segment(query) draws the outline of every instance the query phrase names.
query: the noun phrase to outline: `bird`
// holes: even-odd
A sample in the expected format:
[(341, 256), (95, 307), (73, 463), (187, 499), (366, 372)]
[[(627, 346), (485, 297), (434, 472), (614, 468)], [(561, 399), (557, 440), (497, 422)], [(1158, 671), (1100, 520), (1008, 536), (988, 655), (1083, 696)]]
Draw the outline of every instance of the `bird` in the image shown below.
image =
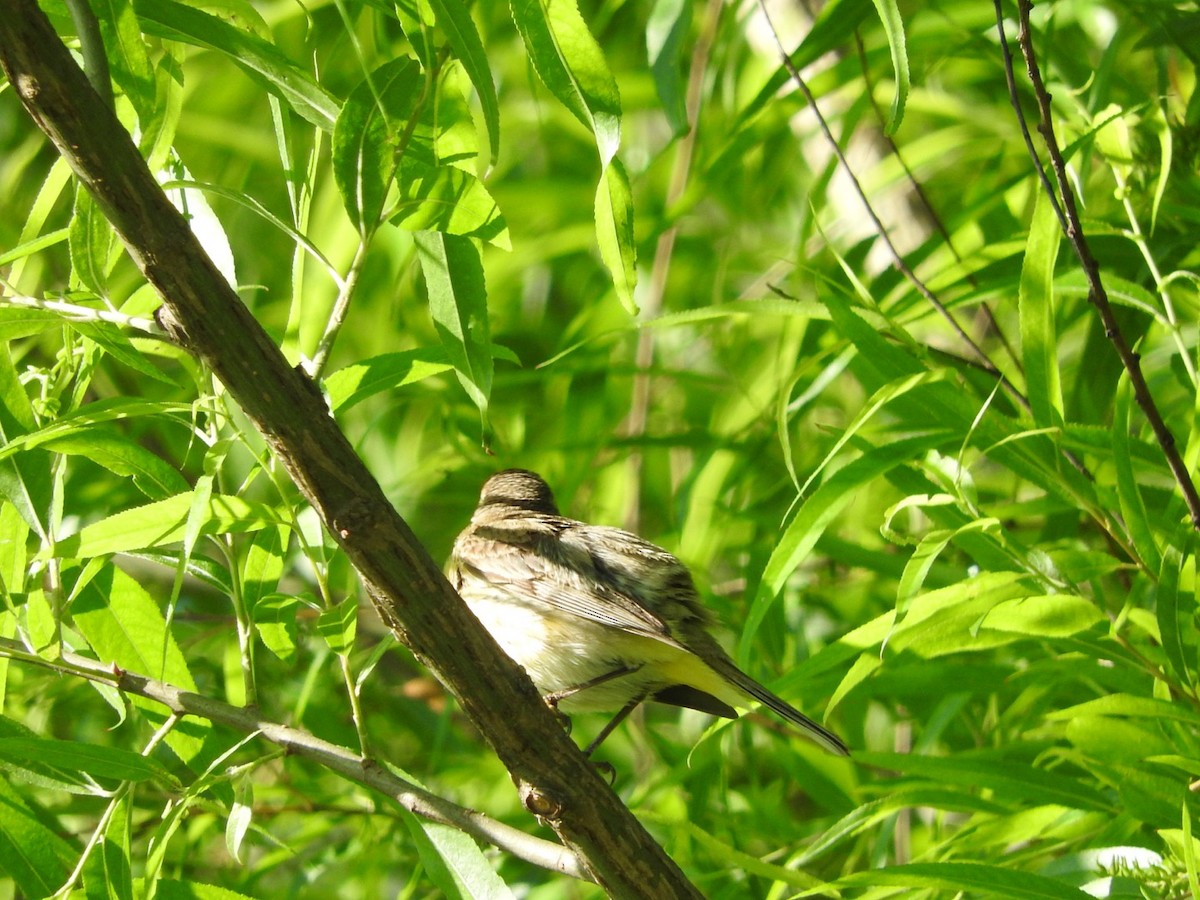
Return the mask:
[(759, 702), (832, 754), (849, 756), (847, 745), (836, 735), (801, 712), (741, 670), (709, 632), (713, 619), (702, 603), (688, 569), (669, 551), (617, 527), (591, 525), (561, 515), (550, 487), (540, 475), (524, 469), (506, 469), (486, 479), (469, 525), (456, 538), (447, 567), (449, 579), (467, 605), (508, 656), (524, 668), (549, 706), (564, 715), (587, 712), (617, 712), (584, 751), (588, 756), (640, 703), (650, 700), (736, 719), (738, 710)]

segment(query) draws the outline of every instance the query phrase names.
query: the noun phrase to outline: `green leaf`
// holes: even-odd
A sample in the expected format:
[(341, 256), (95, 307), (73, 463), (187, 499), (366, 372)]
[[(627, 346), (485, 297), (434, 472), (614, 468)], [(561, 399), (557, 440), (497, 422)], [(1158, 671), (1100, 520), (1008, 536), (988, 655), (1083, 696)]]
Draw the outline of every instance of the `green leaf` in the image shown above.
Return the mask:
[(93, 7), (98, 19), (112, 78), (130, 100), (141, 122), (145, 124), (153, 116), (156, 94), (153, 71), (137, 18), (131, 0), (95, 0)]
[(692, 3), (687, 0), (655, 0), (646, 23), (646, 41), (648, 56), (657, 92), (665, 114), (674, 134), (681, 135), (687, 132), (686, 85), (682, 72), (683, 57), (681, 51), (692, 21)]
[(470, 236), (491, 242), (504, 249), (511, 249), (510, 240), (505, 219), (494, 199), (480, 180), (462, 169), (452, 166), (431, 167), (416, 159), (405, 157), (400, 162), (397, 178), (400, 195), (398, 211), (389, 219), (391, 223), (410, 231), (436, 231), (454, 235)]
[(316, 625), (318, 633), (323, 637), (333, 652), (345, 656), (353, 650), (357, 626), (357, 617), (358, 605), (356, 596), (351, 596), (340, 603), (322, 612), (318, 617)]
[(235, 790), (235, 799), (230, 809), (225, 830), (226, 847), (230, 855), (236, 862), (243, 864), (240, 855), (242, 845), (253, 818), (253, 804), (254, 800), (252, 779), (247, 773), (237, 779)]
[(1089, 628), (1105, 619), (1103, 612), (1088, 598), (1067, 594), (1053, 594), (1018, 598), (999, 603), (987, 613), (981, 623), (981, 628), (1012, 632), (1031, 637), (1051, 638), (1056, 637), (1067, 637)]
[(1195, 659), (1197, 629), (1196, 624), (1197, 603), (1193, 587), (1195, 582), (1194, 531), (1188, 522), (1179, 528), (1178, 541), (1183, 550), (1177, 550), (1174, 544), (1168, 545), (1164, 552), (1156, 594), (1155, 612), (1163, 649), (1172, 668), (1183, 683), (1189, 685), (1194, 683), (1194, 675), (1189, 661)]
[(1020, 900), (1088, 900), (1090, 895), (1075, 887), (1046, 877), (1018, 870), (983, 864), (960, 862), (932, 862), (902, 865), (854, 873), (837, 881), (836, 885), (879, 887), (892, 886), (929, 889), (949, 893), (978, 892), (979, 896), (1013, 898)]
[(896, 81), (896, 89), (889, 115), (885, 125), (885, 134), (894, 135), (902, 121), (910, 86), (909, 67), (903, 21), (895, 0), (873, 0), (886, 34), (891, 55)]
[(595, 216), (599, 249), (603, 260), (612, 275), (618, 298), (630, 315), (636, 315), (639, 310), (634, 300), (634, 290), (637, 281), (636, 262), (637, 257), (633, 221), (632, 195), (625, 170), (619, 159), (614, 158), (604, 169), (596, 194), (595, 205)]
[(414, 235), (418, 258), (426, 281), (431, 315), (443, 347), (463, 387), (479, 409), (486, 442), (490, 433), (488, 409), (493, 373), (493, 362), (489, 331), (486, 287), (479, 249), (470, 239), (432, 232)]
[(1118, 381), (1112, 408), (1112, 423), (1109, 431), (1115, 475), (1117, 497), (1124, 522), (1135, 547), (1144, 564), (1152, 571), (1161, 571), (1164, 566), (1164, 558), (1155, 535), (1154, 525), (1149, 516), (1135, 475), (1129, 424), (1132, 401), (1132, 389), (1128, 374), (1123, 371)]
[(574, 0), (511, 0), (510, 5), (515, 22), (539, 77), (555, 97), (595, 135), (602, 166), (606, 167), (616, 154), (620, 140), (621, 103), (617, 84), (605, 60), (603, 52), (588, 29)]
[(243, 600), (247, 612), (253, 617), (256, 606), (261, 599), (277, 590), (284, 568), (285, 554), (291, 530), (281, 525), (275, 528), (267, 527), (254, 534), (247, 549), (240, 579)]
[(0, 341), (9, 342), (17, 339), (42, 333), (52, 328), (61, 327), (63, 323), (62, 315), (48, 310), (27, 308), (4, 305), (0, 298)]
[(0, 741), (0, 759), (20, 765), (35, 763), (50, 765), (69, 771), (85, 773), (93, 776), (135, 782), (156, 779), (169, 784), (175, 780), (161, 763), (128, 750), (85, 743), (36, 737), (2, 737)]
[(479, 100), (485, 127), (488, 133), (491, 159), (494, 164), (499, 155), (500, 122), (498, 101), (486, 51), (470, 14), (468, 5), (460, 0), (427, 0), (435, 13), (437, 23), (445, 34), (450, 45), (469, 78)]
[(957, 784), (996, 791), (997, 799), (1013, 807), (1023, 802), (1041, 804), (1057, 804), (1073, 809), (1112, 811), (1112, 802), (1092, 783), (1057, 772), (1034, 767), (993, 753), (974, 756), (939, 757), (896, 753), (862, 752), (855, 755), (858, 762), (925, 778), (941, 786)]
[[(85, 558), (157, 547), (184, 540), (194, 496), (193, 492), (185, 492), (169, 498), (114, 514), (58, 541), (52, 554), (59, 558)], [(248, 533), (281, 522), (281, 517), (275, 509), (264, 504), (229, 495), (213, 495), (208, 503), (206, 515), (200, 528), (200, 534)]]
[(388, 191), (396, 171), (398, 152), (405, 150), (403, 136), (416, 126), (411, 121), (424, 95), (427, 83), (418, 63), (410, 58), (402, 57), (385, 64), (374, 71), (352, 91), (341, 111), (334, 128), (332, 146), (334, 177), (351, 220), (362, 234), (370, 234), (379, 224)]
[(20, 797), (3, 776), (0, 776), (0, 871), (13, 880), (20, 893), (27, 897), (48, 897), (62, 885), (68, 874), (67, 864), (77, 855), (74, 849), (45, 824), (40, 816)]
[(439, 896), (447, 898), (470, 898), (474, 900), (513, 900), (514, 895), (493, 869), (491, 864), (475, 841), (458, 829), (425, 820), (406, 812), (401, 816), (416, 846), (423, 865), (431, 880), (437, 888)]
[[(122, 669), (161, 680), (187, 691), (196, 691), (196, 686), (181, 650), (169, 631), (163, 614), (155, 600), (133, 578), (114, 566), (106, 565), (82, 589), (70, 604), (69, 610), (73, 623), (88, 642), (97, 658), (106, 663), (114, 663)], [(166, 736), (165, 741), (184, 763), (190, 763), (199, 753), (210, 726), (201, 720), (185, 717)], [(157, 728), (168, 718), (163, 706), (145, 698), (131, 695), (130, 702), (144, 713)]]
[(298, 598), (291, 595), (276, 593), (271, 593), (260, 597), (254, 606), (252, 614), (254, 623), (260, 638), (267, 649), (283, 661), (288, 662), (294, 658), (297, 644), (297, 613), (301, 604)]
[[(41, 536), (47, 535), (52, 487), (49, 454), (41, 450), (25, 450), (0, 461), (0, 495), (15, 507), (25, 522)], [(36, 426), (31, 405), (11, 360), (8, 344), (0, 345), (0, 446), (9, 445), (16, 439), (32, 432)]]
[(1055, 720), (1069, 720), (1077, 717), (1094, 716), (1114, 716), (1178, 721), (1194, 725), (1200, 725), (1200, 713), (1176, 702), (1121, 693), (1115, 693), (1046, 713), (1048, 718)]
[(106, 354), (137, 372), (162, 383), (173, 385), (173, 380), (165, 374), (133, 345), (129, 339), (115, 324), (109, 322), (76, 320), (65, 317), (63, 321), (82, 336), (94, 342), (102, 348)]
[(130, 860), (130, 829), (131, 805), (127, 797), (123, 797), (116, 805), (100, 843), (89, 856), (83, 871), (84, 886), (88, 900), (133, 900), (134, 896)]
[(115, 241), (115, 231), (98, 207), (89, 192), (80, 185), (76, 188), (74, 208), (68, 231), (68, 242), (73, 274), (80, 284), (100, 296), (107, 296), (108, 276), (114, 262), (113, 250)]
[(135, 8), (145, 33), (164, 38), (220, 51), (256, 81), (285, 101), (298, 115), (322, 129), (331, 131), (338, 117), (339, 105), (312, 77), (271, 44), (198, 9), (172, 0), (135, 0)]
[(380, 355), (352, 364), (329, 375), (323, 382), (333, 413), (343, 412), (366, 399), (379, 393), (449, 371), (454, 368), (442, 348), (430, 347)]
[(132, 478), (139, 490), (152, 499), (161, 499), (188, 491), (188, 483), (175, 468), (150, 451), (131, 441), (115, 430), (103, 427), (91, 427), (44, 442), (41, 446), (54, 453), (83, 456), (119, 476)]
[(1038, 189), (1022, 268), (1018, 296), (1023, 367), (1026, 375), (1027, 392), (1036, 424), (1043, 427), (1060, 425), (1063, 419), (1063, 403), (1057, 355), (1058, 347), (1055, 319), (1053, 286), (1055, 265), (1061, 240), (1060, 226), (1052, 204), (1043, 191)]

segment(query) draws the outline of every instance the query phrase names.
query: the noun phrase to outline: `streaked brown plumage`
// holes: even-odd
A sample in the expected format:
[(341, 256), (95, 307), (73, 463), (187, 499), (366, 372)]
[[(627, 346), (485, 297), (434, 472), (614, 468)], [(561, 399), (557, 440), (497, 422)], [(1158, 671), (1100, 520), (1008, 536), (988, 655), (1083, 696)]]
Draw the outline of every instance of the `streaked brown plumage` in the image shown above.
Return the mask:
[(840, 739), (739, 670), (707, 630), (711, 622), (686, 568), (671, 554), (629, 532), (617, 528), (589, 525), (561, 516), (548, 486), (537, 474), (513, 468), (488, 478), (469, 526), (457, 538), (450, 561), (450, 577), (457, 590), (508, 655), (525, 668), (537, 687), (565, 712), (621, 710), (622, 715), (645, 698), (732, 718), (753, 699), (762, 703), (830, 752), (843, 755), (849, 753)]

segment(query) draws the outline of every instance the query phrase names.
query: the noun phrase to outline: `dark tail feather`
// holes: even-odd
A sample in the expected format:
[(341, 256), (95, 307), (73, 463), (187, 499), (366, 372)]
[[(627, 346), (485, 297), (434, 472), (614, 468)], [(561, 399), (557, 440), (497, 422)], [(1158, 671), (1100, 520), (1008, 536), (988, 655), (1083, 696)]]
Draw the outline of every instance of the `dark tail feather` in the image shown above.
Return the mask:
[(809, 718), (737, 668), (733, 663), (726, 660), (710, 660), (709, 664), (714, 666), (718, 672), (746, 694), (756, 699), (784, 719), (799, 727), (805, 735), (831, 753), (843, 756), (850, 756), (849, 750), (843, 741), (835, 734)]

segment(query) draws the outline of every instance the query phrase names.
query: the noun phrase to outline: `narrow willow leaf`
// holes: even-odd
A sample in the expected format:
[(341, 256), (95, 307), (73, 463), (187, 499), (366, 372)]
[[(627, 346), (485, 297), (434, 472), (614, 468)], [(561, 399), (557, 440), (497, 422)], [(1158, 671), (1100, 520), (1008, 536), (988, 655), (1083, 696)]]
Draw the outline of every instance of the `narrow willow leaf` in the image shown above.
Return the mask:
[(1022, 268), (1018, 295), (1023, 369), (1026, 375), (1027, 393), (1038, 426), (1056, 426), (1063, 421), (1063, 403), (1058, 362), (1053, 289), (1054, 269), (1062, 236), (1054, 208), (1044, 191), (1038, 189)]
[[(80, 591), (69, 608), (73, 623), (88, 642), (97, 658), (132, 672), (159, 679), (188, 691), (195, 691), (196, 687), (183, 654), (167, 627), (165, 619), (157, 603), (133, 578), (114, 566), (107, 565)], [(190, 763), (198, 754), (210, 727), (207, 723), (189, 717), (182, 720), (166, 735), (165, 742), (186, 763)], [(167, 718), (162, 705), (140, 697), (131, 697), (130, 701), (158, 728)]]
[(191, 6), (169, 0), (135, 0), (135, 9), (146, 34), (220, 51), (268, 90), (280, 97), (300, 116), (323, 130), (331, 131), (338, 117), (339, 105), (312, 77), (270, 43)]
[[(85, 527), (74, 535), (61, 539), (54, 548), (54, 555), (60, 558), (83, 558), (157, 547), (183, 540), (194, 497), (191, 491), (118, 513)], [(229, 495), (214, 495), (208, 504), (207, 515), (200, 527), (200, 533), (207, 534), (246, 533), (279, 523), (280, 517), (276, 510), (264, 504)]]
[(497, 95), (485, 49), (470, 14), (468, 5), (461, 0), (429, 0), (439, 26), (445, 34), (450, 45), (470, 80), (478, 98), (488, 136), (491, 161), (494, 166), (499, 154), (500, 121)]
[(4, 777), (0, 774), (0, 871), (13, 881), (20, 893), (27, 897), (48, 897), (62, 885), (69, 871), (67, 865), (77, 855), (74, 849), (43, 821), (41, 817), (25, 803)]
[(675, 135), (683, 135), (689, 128), (686, 106), (686, 85), (682, 70), (683, 63), (682, 48), (691, 24), (693, 4), (687, 0), (655, 0), (646, 23), (646, 39), (647, 51), (657, 93), (668, 121)]
[(418, 381), (453, 369), (444, 349), (431, 347), (380, 355), (352, 364), (329, 375), (323, 382), (333, 413), (342, 412), (378, 393)]
[(1150, 571), (1160, 571), (1163, 567), (1163, 557), (1135, 475), (1130, 434), (1130, 416), (1132, 400), (1132, 390), (1128, 375), (1123, 372), (1117, 383), (1117, 388), (1112, 408), (1112, 424), (1109, 432), (1112, 450), (1112, 458), (1116, 479), (1116, 490), (1123, 520), (1139, 556)]
[(898, 887), (929, 889), (950, 894), (966, 892), (982, 896), (1020, 900), (1086, 900), (1090, 895), (1069, 884), (1036, 874), (998, 866), (963, 862), (932, 862), (901, 865), (855, 873), (834, 883), (839, 886)]
[(130, 0), (96, 0), (93, 5), (98, 20), (113, 81), (119, 86), (132, 103), (141, 124), (147, 122), (153, 114), (156, 96), (153, 71), (134, 8)]
[(116, 430), (100, 427), (83, 429), (78, 432), (47, 441), (41, 446), (54, 453), (83, 456), (119, 476), (132, 478), (139, 490), (151, 499), (161, 499), (188, 491), (188, 484), (178, 470), (150, 451), (126, 438)]
[(1001, 602), (988, 611), (981, 624), (982, 628), (1012, 632), (1030, 637), (1044, 638), (1067, 637), (1089, 628), (1106, 619), (1103, 613), (1090, 599), (1065, 593), (1025, 597)]
[(111, 256), (116, 237), (113, 228), (98, 207), (89, 192), (80, 185), (76, 190), (74, 208), (68, 231), (68, 244), (73, 274), (80, 284), (100, 296), (108, 296), (108, 274), (115, 259)]
[(639, 312), (634, 299), (634, 290), (637, 281), (636, 262), (637, 257), (633, 221), (632, 195), (625, 170), (619, 159), (614, 158), (604, 170), (596, 193), (595, 216), (599, 249), (603, 260), (612, 275), (618, 299), (632, 316)]
[(479, 249), (470, 239), (433, 232), (415, 234), (418, 258), (426, 281), (432, 318), (448, 358), (454, 366), (460, 382), (480, 411), (486, 441), (489, 434), (488, 410), (493, 374), (493, 362), (489, 332), (486, 287)]
[(142, 781), (155, 779), (168, 784), (174, 783), (174, 778), (161, 763), (132, 751), (80, 742), (33, 737), (0, 737), (0, 759), (20, 765), (32, 762), (54, 766), (66, 770), (121, 781)]
[(594, 134), (602, 166), (607, 166), (616, 154), (620, 140), (621, 103), (617, 84), (605, 60), (603, 52), (585, 23), (574, 0), (509, 0), (513, 17), (538, 75), (554, 96)]
[(1192, 586), (1195, 580), (1193, 546), (1194, 529), (1189, 524), (1180, 526), (1177, 536), (1182, 552), (1174, 544), (1168, 545), (1164, 550), (1156, 594), (1155, 613), (1162, 645), (1172, 669), (1183, 683), (1189, 685), (1194, 683), (1194, 675), (1190, 663), (1196, 658), (1196, 600)]
[(1200, 713), (1186, 706), (1171, 701), (1122, 693), (1115, 693), (1047, 713), (1047, 718), (1054, 720), (1069, 720), (1076, 717), (1097, 716), (1144, 718), (1159, 720), (1174, 720), (1194, 725), (1200, 725)]
[(126, 335), (114, 323), (99, 321), (84, 321), (64, 318), (64, 322), (80, 335), (97, 344), (107, 355), (140, 374), (165, 384), (174, 385), (174, 381), (135, 347)]
[(362, 234), (370, 234), (378, 226), (389, 187), (394, 179), (401, 136), (410, 127), (409, 123), (426, 88), (426, 80), (417, 61), (402, 56), (379, 67), (354, 88), (342, 109), (333, 132), (332, 148), (334, 177), (349, 217)]
[(130, 830), (131, 805), (127, 796), (118, 801), (100, 842), (93, 850), (84, 866), (82, 873), (87, 900), (134, 900), (133, 886), (130, 862)]
[(893, 753), (863, 752), (855, 755), (860, 762), (928, 779), (939, 785), (959, 784), (997, 791), (997, 798), (1010, 806), (1029, 801), (1038, 804), (1055, 803), (1071, 809), (1112, 811), (1114, 799), (1106, 796), (1094, 783), (992, 754), (951, 757)]
[(910, 86), (910, 77), (903, 21), (896, 0), (873, 0), (887, 37), (896, 81), (896, 89), (888, 118), (885, 124), (885, 134), (894, 135), (902, 121)]
[(235, 788), (235, 799), (230, 809), (225, 832), (226, 847), (231, 857), (238, 863), (242, 863), (240, 854), (243, 842), (253, 819), (253, 783), (249, 775), (243, 775), (237, 781)]
[(458, 829), (424, 820), (406, 812), (401, 816), (417, 848), (423, 865), (442, 897), (487, 900), (513, 900), (515, 896), (494, 870), (487, 857), (474, 840)]
[[(52, 487), (49, 454), (41, 450), (25, 450), (0, 461), (0, 495), (15, 507), (25, 522), (43, 538), (47, 533)], [(33, 432), (35, 424), (32, 408), (10, 357), (8, 344), (2, 344), (0, 348), (0, 446), (11, 445), (17, 439)]]

